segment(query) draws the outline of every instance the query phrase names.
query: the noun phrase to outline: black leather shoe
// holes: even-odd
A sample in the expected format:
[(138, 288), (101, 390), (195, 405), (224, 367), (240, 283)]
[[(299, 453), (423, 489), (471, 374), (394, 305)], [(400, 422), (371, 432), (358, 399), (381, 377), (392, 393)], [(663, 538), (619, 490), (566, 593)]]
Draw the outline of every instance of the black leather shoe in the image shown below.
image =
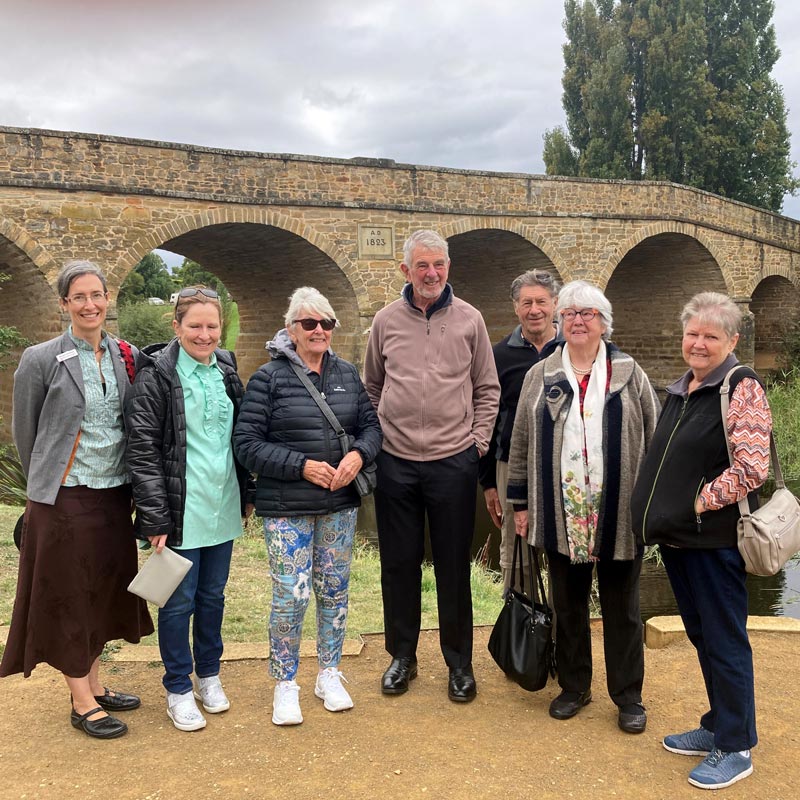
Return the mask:
[(472, 666), (461, 668), (451, 668), (449, 673), (448, 690), (448, 695), (449, 699), (455, 702), (471, 702), (477, 695), (476, 683), (473, 672)]
[(74, 728), (83, 730), (87, 735), (94, 738), (105, 739), (116, 738), (125, 734), (128, 730), (127, 724), (111, 716), (106, 716), (92, 721), (86, 718), (104, 709), (97, 707), (80, 716), (73, 707), (70, 719), (71, 723)]
[(410, 681), (417, 677), (418, 672), (416, 659), (412, 657), (399, 657), (393, 658), (389, 666), (383, 675), (382, 680), (382, 693), (389, 695), (397, 695), (402, 694), (408, 691)]
[(639, 702), (634, 704), (627, 704), (619, 707), (618, 722), (619, 728), (626, 732), (636, 734), (644, 732), (647, 720), (644, 706)]
[(592, 698), (591, 689), (581, 693), (577, 692), (562, 691), (561, 694), (552, 701), (549, 709), (549, 713), (551, 717), (562, 720), (571, 718), (577, 714), (581, 708), (588, 704)]
[(111, 690), (104, 686), (104, 695), (93, 697), (104, 711), (115, 712), (137, 709), (140, 705), (140, 698), (134, 695), (126, 694)]

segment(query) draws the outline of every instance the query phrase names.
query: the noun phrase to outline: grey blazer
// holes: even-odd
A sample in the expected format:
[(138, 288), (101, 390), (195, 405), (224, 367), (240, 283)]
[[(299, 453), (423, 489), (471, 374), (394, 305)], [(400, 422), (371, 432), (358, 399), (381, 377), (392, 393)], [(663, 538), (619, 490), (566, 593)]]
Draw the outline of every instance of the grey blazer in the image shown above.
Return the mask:
[[(30, 500), (50, 505), (54, 504), (80, 429), (85, 409), (85, 397), (82, 373), (77, 355), (60, 361), (58, 355), (74, 349), (74, 344), (66, 331), (62, 336), (27, 348), (23, 353), (14, 376), (12, 423), (12, 433), (27, 480), (27, 495)], [(130, 382), (116, 341), (109, 336), (109, 347), (122, 405), (130, 389)]]

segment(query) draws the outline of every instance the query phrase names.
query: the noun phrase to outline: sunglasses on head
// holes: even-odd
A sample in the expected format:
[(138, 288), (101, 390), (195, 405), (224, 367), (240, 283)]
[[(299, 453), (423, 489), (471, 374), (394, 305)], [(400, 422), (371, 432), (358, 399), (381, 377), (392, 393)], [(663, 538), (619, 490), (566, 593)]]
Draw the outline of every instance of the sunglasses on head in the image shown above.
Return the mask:
[(333, 330), (337, 323), (336, 319), (325, 319), (319, 320), (308, 318), (294, 320), (295, 323), (299, 323), (305, 331), (309, 332), (314, 331), (319, 324), (325, 332)]
[(193, 297), (200, 294), (212, 299), (218, 299), (219, 295), (215, 290), (207, 288), (188, 287), (181, 290), (178, 295), (179, 298), (186, 298)]

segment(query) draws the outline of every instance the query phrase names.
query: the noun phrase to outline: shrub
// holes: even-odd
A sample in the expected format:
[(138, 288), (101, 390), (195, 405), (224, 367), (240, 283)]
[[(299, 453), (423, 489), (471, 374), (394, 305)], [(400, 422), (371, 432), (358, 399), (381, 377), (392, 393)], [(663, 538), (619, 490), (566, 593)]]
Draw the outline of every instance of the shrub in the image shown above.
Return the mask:
[(169, 341), (174, 336), (171, 323), (172, 313), (172, 307), (155, 305), (146, 302), (129, 304), (119, 310), (119, 328), (121, 337), (140, 348), (156, 343)]

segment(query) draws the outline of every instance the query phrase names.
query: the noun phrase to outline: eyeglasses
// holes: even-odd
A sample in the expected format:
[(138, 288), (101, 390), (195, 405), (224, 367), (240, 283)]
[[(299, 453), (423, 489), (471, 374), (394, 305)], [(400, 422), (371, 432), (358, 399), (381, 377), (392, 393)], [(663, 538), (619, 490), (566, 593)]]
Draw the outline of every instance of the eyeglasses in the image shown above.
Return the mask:
[(294, 323), (299, 323), (302, 327), (304, 331), (310, 332), (315, 330), (319, 324), (322, 328), (322, 330), (327, 332), (333, 330), (337, 323), (337, 319), (325, 319), (319, 320), (308, 318), (294, 320)]
[(77, 306), (81, 306), (86, 304), (90, 300), (95, 304), (99, 304), (105, 302), (107, 299), (107, 294), (104, 292), (94, 292), (89, 295), (82, 294), (78, 294), (65, 298), (69, 302), (70, 302)]
[(575, 318), (578, 314), (584, 322), (588, 322), (595, 318), (600, 312), (596, 309), (576, 309), (568, 308), (560, 311), (560, 315), (565, 322), (573, 322)]
[(193, 297), (200, 294), (212, 299), (218, 299), (219, 295), (215, 290), (207, 288), (192, 287), (188, 287), (181, 290), (178, 294), (178, 298), (186, 298)]

